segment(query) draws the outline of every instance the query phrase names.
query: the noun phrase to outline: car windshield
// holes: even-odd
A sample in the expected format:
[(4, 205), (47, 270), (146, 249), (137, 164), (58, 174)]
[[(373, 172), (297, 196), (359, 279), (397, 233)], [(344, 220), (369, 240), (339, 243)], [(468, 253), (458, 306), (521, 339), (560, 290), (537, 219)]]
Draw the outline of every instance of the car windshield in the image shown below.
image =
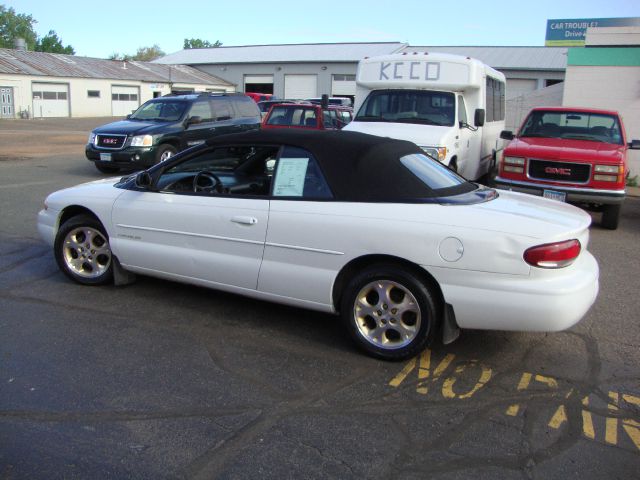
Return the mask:
[(136, 120), (173, 122), (181, 119), (188, 104), (182, 101), (160, 100), (162, 101), (151, 101), (144, 104), (129, 117), (129, 119)]
[(371, 92), (360, 109), (355, 119), (357, 121), (407, 123), (442, 126), (453, 126), (455, 119), (455, 97), (453, 93), (447, 92), (412, 90), (379, 90)]
[(619, 144), (623, 143), (620, 126), (617, 116), (605, 114), (583, 112), (551, 111), (542, 111), (536, 110), (531, 113), (523, 126), (519, 136), (526, 137), (560, 138)]

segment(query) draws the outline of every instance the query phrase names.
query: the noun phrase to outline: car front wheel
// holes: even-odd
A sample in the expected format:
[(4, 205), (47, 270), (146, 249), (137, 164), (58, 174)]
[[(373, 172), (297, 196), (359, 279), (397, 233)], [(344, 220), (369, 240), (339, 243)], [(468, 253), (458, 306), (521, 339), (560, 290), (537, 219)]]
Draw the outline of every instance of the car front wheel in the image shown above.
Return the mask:
[(76, 282), (86, 285), (102, 285), (111, 282), (113, 277), (113, 261), (108, 236), (100, 222), (96, 219), (87, 215), (79, 215), (68, 220), (59, 228), (54, 244), (54, 254), (59, 267), (63, 273)]
[(402, 360), (415, 356), (427, 347), (433, 340), (438, 322), (438, 313), (436, 297), (429, 286), (409, 270), (393, 265), (377, 265), (368, 268), (356, 275), (349, 284), (341, 303), (341, 314), (347, 330), (358, 346), (371, 355), (386, 360)]

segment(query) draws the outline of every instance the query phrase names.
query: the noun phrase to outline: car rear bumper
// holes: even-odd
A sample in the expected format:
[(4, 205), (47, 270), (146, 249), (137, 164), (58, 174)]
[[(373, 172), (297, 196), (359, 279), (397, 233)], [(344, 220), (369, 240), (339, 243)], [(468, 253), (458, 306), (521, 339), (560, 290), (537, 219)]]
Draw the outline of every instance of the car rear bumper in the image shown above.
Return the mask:
[(540, 196), (543, 196), (544, 190), (550, 190), (566, 194), (566, 201), (569, 203), (612, 204), (622, 204), (626, 194), (625, 190), (598, 190), (585, 188), (569, 187), (565, 187), (554, 185), (542, 185), (529, 182), (507, 179), (497, 176), (494, 181), (496, 187), (502, 189), (508, 190)]
[(533, 331), (548, 332), (568, 329), (582, 319), (596, 299), (599, 288), (599, 269), (595, 258), (585, 249), (574, 264), (566, 268), (554, 270), (548, 270), (533, 268), (529, 276), (489, 274), (485, 272), (467, 272), (461, 281), (460, 273), (450, 269), (426, 267), (440, 284), (446, 303), (452, 305), (457, 323), (461, 328), (514, 331)]

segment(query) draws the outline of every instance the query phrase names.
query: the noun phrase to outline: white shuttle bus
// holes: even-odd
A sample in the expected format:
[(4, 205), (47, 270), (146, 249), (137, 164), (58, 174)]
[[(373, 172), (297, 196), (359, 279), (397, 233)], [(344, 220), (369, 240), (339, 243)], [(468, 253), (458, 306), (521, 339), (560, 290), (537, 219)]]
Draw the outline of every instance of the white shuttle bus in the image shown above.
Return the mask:
[(344, 129), (411, 141), (417, 144), (428, 154), (456, 170), (467, 179), (476, 180), (488, 173), (494, 164), (497, 151), (503, 146), (499, 136), (505, 125), (505, 78), (503, 74), (475, 59), (462, 56), (436, 53), (416, 52), (365, 58), (359, 62), (356, 79), (355, 118)]

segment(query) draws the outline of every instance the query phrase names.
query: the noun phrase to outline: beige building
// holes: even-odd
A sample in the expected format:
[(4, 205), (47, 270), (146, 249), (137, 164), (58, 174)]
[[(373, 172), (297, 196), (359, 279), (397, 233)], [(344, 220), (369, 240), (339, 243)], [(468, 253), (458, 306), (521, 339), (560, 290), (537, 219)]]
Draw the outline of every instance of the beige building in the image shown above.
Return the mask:
[(235, 92), (235, 85), (214, 76), (185, 65), (166, 65), (147, 62), (119, 61), (10, 49), (0, 49), (0, 118), (80, 117), (125, 116), (149, 99), (178, 91)]

